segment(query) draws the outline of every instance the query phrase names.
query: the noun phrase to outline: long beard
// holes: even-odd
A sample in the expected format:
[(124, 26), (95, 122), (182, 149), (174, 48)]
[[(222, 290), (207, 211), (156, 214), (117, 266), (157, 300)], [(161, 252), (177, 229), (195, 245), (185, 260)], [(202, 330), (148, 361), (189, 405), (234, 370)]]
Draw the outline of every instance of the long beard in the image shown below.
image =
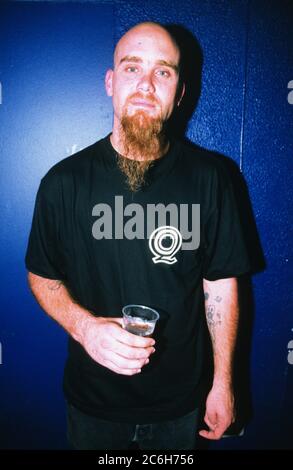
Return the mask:
[(136, 192), (144, 185), (147, 172), (152, 165), (153, 161), (162, 155), (165, 145), (165, 137), (163, 133), (163, 122), (161, 117), (153, 118), (149, 116), (144, 111), (140, 110), (130, 116), (125, 113), (121, 121), (121, 143), (123, 150), (123, 156), (119, 156), (118, 161), (118, 165), (120, 169), (126, 177), (128, 185), (131, 191)]

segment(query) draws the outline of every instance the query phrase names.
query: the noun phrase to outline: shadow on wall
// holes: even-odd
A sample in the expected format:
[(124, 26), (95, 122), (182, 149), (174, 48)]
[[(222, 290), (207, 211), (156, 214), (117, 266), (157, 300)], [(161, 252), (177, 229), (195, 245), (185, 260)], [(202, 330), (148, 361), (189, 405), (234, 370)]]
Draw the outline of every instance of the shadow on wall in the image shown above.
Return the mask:
[(202, 71), (203, 63), (203, 54), (200, 44), (192, 33), (180, 25), (171, 24), (163, 25), (175, 39), (180, 49), (181, 58), (180, 65), (180, 76), (179, 93), (180, 93), (183, 81), (185, 84), (185, 94), (179, 108), (176, 107), (171, 118), (168, 122), (168, 131), (172, 137), (184, 138), (187, 129), (188, 123), (192, 116), (196, 108), (201, 92)]
[[(170, 24), (164, 25), (175, 39), (181, 49), (181, 80), (185, 82), (186, 90), (181, 106), (177, 108), (168, 124), (169, 135), (183, 140), (207, 158), (212, 156), (219, 159), (229, 174), (233, 185), (241, 223), (251, 266), (251, 274), (262, 271), (265, 267), (265, 261), (258, 234), (246, 183), (236, 163), (230, 158), (221, 154), (204, 149), (187, 140), (185, 136), (189, 121), (196, 108), (201, 92), (202, 71), (203, 63), (203, 54), (198, 41), (192, 33), (180, 25)], [(242, 276), (239, 280), (239, 297), (240, 311), (239, 330), (235, 353), (235, 361), (234, 380), (237, 421), (227, 430), (226, 435), (235, 436), (240, 434), (243, 428), (253, 417), (250, 376), (250, 363), (254, 317), (254, 303), (251, 276)], [(210, 444), (202, 438), (198, 446), (205, 448)]]

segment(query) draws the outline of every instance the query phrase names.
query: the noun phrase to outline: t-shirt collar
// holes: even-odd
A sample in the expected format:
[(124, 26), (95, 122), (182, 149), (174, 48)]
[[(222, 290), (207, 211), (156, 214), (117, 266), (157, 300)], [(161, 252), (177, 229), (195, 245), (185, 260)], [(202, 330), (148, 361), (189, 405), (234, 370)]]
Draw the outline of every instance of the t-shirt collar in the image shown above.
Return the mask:
[[(176, 149), (176, 142), (172, 139), (169, 140), (170, 144), (167, 152), (163, 156), (159, 158), (154, 161), (149, 169), (147, 174), (146, 181), (147, 185), (148, 185), (162, 176), (170, 172), (174, 166), (176, 160), (177, 154)], [(116, 150), (113, 147), (111, 143), (110, 137), (111, 133), (103, 139), (103, 144), (105, 151), (105, 157), (104, 162), (106, 169), (111, 170), (116, 170), (120, 171), (117, 164), (117, 158), (118, 158)]]

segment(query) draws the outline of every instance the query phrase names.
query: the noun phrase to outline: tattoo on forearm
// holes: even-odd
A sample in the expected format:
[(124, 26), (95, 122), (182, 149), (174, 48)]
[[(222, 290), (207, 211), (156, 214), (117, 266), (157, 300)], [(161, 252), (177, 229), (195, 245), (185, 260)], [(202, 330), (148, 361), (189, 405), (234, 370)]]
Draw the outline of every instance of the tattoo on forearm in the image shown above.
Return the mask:
[(207, 304), (206, 307), (206, 315), (208, 327), (210, 332), (212, 341), (214, 342), (215, 340), (216, 329), (222, 322), (221, 313), (220, 311), (216, 311), (216, 306), (212, 304)]
[(61, 286), (63, 284), (62, 281), (58, 280), (54, 281), (51, 281), (47, 283), (47, 286), (49, 290), (54, 291), (58, 290)]
[[(220, 303), (222, 301), (222, 297), (218, 295), (213, 299), (217, 302)], [(206, 302), (210, 297), (210, 294), (208, 292), (204, 292), (204, 298)]]

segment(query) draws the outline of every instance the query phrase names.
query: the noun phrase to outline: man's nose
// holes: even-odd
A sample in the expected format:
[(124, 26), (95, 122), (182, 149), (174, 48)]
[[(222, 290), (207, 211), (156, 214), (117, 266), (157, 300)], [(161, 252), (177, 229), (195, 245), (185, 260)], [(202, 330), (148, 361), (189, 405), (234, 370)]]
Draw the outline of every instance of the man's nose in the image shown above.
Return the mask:
[(138, 83), (138, 87), (137, 85), (138, 90), (140, 90), (144, 92), (154, 93), (155, 91), (155, 87), (153, 82), (153, 78), (151, 73), (145, 73), (141, 78)]

